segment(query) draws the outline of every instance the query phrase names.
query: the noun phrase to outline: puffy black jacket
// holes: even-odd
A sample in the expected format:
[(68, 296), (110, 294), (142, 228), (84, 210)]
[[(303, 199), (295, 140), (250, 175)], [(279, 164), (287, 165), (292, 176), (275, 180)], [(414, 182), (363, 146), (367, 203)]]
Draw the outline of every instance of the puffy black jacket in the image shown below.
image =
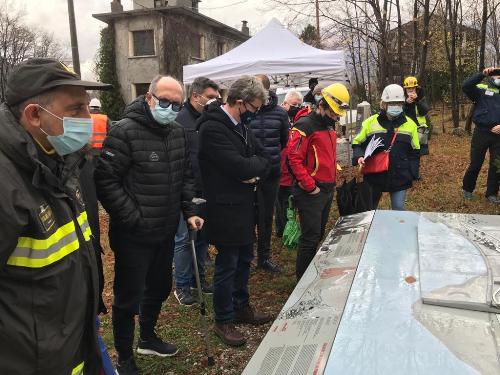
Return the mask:
[(481, 85), (481, 81), (486, 77), (481, 73), (477, 73), (463, 83), (462, 88), (463, 91), (475, 104), (474, 110), (472, 116), (472, 120), (476, 125), (479, 130), (486, 131), (490, 131), (495, 125), (500, 124), (500, 87), (495, 86), (489, 77), (487, 83)]
[(269, 102), (261, 108), (255, 119), (250, 123), (249, 127), (257, 139), (262, 145), (266, 151), (270, 159), (271, 167), (268, 178), (275, 178), (280, 176), (280, 158), (281, 150), (286, 147), (290, 125), (288, 115), (286, 111), (278, 104), (278, 99), (275, 93), (271, 91), (269, 93)]
[(237, 127), (216, 102), (207, 106), (200, 119), (199, 126), (200, 145), (199, 156), (200, 167), (202, 175), (204, 191), (207, 201), (207, 218), (206, 225), (208, 242), (215, 245), (236, 246), (252, 244), (255, 239), (255, 185), (242, 182), (255, 177), (265, 178), (268, 172), (269, 164), (263, 148), (256, 140), (251, 131), (244, 127), (242, 133), (237, 132)]
[(153, 118), (144, 97), (141, 96), (127, 106), (124, 112), (124, 118), (112, 127), (104, 142), (101, 155), (98, 159), (95, 173), (98, 198), (110, 216), (110, 231), (135, 240), (148, 241), (152, 243), (165, 240), (167, 235), (178, 223), (181, 207), (186, 218), (196, 214), (196, 208), (191, 202), (194, 195), (194, 182), (190, 163), (188, 143), (184, 128), (176, 123), (165, 126), (158, 124)]
[(43, 154), (29, 135), (18, 123), (4, 103), (0, 108), (0, 173), (2, 180), (0, 187), (0, 310), (0, 374), (19, 375), (31, 374), (46, 375), (65, 375), (74, 373), (85, 361), (84, 374), (98, 375), (101, 366), (95, 322), (97, 311), (98, 282), (94, 249), (79, 177), (80, 169), (87, 161), (82, 153), (74, 153), (63, 158)]
[(191, 164), (193, 173), (195, 180), (195, 186), (196, 194), (199, 195), (203, 191), (202, 187), (201, 172), (200, 172), (198, 159), (199, 143), (197, 128), (197, 121), (201, 115), (191, 104), (188, 99), (178, 114), (176, 120), (176, 122), (183, 126), (186, 132), (188, 138)]

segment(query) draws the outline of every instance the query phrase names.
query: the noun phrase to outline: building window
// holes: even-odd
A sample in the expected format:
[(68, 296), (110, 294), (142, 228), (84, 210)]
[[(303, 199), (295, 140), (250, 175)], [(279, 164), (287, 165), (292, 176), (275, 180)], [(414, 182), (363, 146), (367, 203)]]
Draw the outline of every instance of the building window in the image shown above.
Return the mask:
[(168, 4), (168, 0), (154, 0), (154, 7), (157, 8), (166, 7)]
[(197, 59), (201, 59), (201, 60), (205, 59), (205, 39), (203, 35), (193, 34), (191, 38), (191, 57)]
[(217, 55), (219, 56), (225, 53), (226, 51), (226, 46), (225, 42), (218, 42), (217, 45)]
[(150, 83), (135, 83), (134, 86), (135, 93), (135, 97), (137, 97), (141, 95), (145, 95), (148, 92)]
[(138, 31), (132, 31), (132, 56), (148, 56), (155, 55), (155, 47), (154, 34), (154, 30), (142, 30)]

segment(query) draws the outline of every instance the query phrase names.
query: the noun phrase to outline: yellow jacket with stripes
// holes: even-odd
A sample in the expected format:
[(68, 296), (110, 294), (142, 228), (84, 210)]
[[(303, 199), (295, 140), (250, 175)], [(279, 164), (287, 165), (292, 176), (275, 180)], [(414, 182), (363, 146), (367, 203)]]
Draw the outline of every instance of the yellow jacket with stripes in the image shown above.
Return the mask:
[(91, 233), (78, 173), (85, 160), (80, 153), (71, 154), (63, 159), (54, 155), (46, 155), (19, 124), (5, 105), (0, 105), (0, 114), (0, 224), (0, 374), (97, 374), (100, 357), (96, 339), (95, 320), (97, 310), (98, 284), (95, 253), (91, 243)]

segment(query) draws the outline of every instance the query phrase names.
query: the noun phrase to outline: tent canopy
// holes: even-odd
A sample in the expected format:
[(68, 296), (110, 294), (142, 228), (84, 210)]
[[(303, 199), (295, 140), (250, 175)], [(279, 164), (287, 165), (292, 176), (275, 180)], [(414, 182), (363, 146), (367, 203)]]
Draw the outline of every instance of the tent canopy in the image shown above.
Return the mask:
[(343, 51), (330, 51), (318, 49), (304, 43), (282, 25), (277, 19), (273, 18), (267, 26), (244, 43), (222, 55), (202, 63), (183, 66), (184, 83), (189, 84), (197, 77), (204, 76), (223, 84), (234, 80), (244, 75), (266, 74), (270, 77), (272, 84), (287, 87), (307, 86), (309, 78), (316, 77), (321, 81), (326, 83), (335, 81), (343, 83), (347, 78)]

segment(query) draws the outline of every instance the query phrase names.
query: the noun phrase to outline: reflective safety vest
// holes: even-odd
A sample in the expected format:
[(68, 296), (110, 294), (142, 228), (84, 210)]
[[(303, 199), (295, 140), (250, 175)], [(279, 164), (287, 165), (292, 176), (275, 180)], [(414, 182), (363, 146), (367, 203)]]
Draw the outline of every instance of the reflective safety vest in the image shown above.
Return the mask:
[(482, 90), (488, 91), (493, 93), (495, 94), (499, 94), (500, 92), (500, 90), (497, 88), (489, 86), (486, 84), (479, 84), (475, 86)]
[(100, 149), (107, 134), (108, 117), (104, 114), (91, 114), (93, 122), (93, 131), (91, 141), (92, 148), (96, 149)]
[(415, 106), (415, 109), (417, 121), (418, 122), (417, 125), (419, 127), (428, 127), (427, 120), (427, 119), (425, 115), (423, 116), (420, 115), (418, 110), (418, 106)]

